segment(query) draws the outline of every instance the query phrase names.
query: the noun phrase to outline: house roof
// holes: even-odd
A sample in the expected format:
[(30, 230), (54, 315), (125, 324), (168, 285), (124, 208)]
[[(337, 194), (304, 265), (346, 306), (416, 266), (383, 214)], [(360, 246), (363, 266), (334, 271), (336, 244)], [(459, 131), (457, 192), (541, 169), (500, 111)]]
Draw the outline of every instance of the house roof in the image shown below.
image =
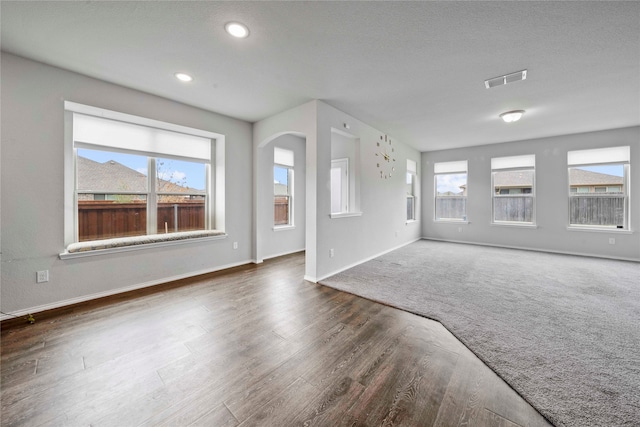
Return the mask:
[(582, 186), (605, 185), (623, 185), (623, 177), (588, 171), (577, 168), (570, 168), (570, 180), (571, 186)]
[[(640, 28), (638, 21), (640, 2), (629, 1), (549, 2), (530, 1), (278, 2), (256, 1), (142, 2), (1, 1), (0, 8), (2, 51), (254, 123), (317, 98), (422, 152), (640, 125)], [(486, 90), (484, 80), (527, 69), (527, 79)], [(244, 40), (233, 39), (225, 33), (224, 24), (237, 19), (248, 25), (251, 34)], [(497, 115), (516, 108), (528, 111), (517, 125), (504, 125)], [(188, 69), (195, 79), (188, 86), (173, 80), (172, 73)]]
[[(570, 178), (571, 186), (592, 186), (619, 185), (623, 185), (623, 177), (599, 173), (575, 168), (570, 168)], [(494, 183), (495, 187), (525, 187), (523, 188), (531, 187), (531, 174), (527, 174), (519, 171), (503, 171), (495, 176)], [(463, 189), (467, 186), (463, 185), (459, 187)]]
[[(81, 156), (77, 156), (78, 183), (78, 190), (85, 191), (111, 193), (115, 191), (132, 192), (147, 192), (147, 176), (116, 161), (110, 160), (103, 163), (97, 162)], [(169, 181), (159, 179), (158, 181), (160, 190), (164, 192), (176, 193), (205, 194), (205, 190), (199, 190), (188, 187), (183, 187)]]
[(533, 171), (525, 172), (527, 171), (501, 171), (500, 173), (496, 173), (494, 177), (494, 187), (532, 187), (533, 183), (534, 173)]

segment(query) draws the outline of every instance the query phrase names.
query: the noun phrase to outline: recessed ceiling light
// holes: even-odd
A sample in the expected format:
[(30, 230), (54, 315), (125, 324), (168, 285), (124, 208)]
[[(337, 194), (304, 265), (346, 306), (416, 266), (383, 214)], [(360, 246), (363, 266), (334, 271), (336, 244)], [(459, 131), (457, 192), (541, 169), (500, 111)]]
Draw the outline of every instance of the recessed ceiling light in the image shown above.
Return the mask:
[(504, 122), (509, 123), (518, 121), (522, 117), (525, 112), (524, 110), (513, 110), (515, 111), (510, 111), (500, 114), (500, 116), (503, 120)]
[(181, 73), (179, 72), (174, 74), (177, 79), (184, 82), (190, 82), (194, 79), (191, 76), (185, 73)]
[(230, 22), (225, 25), (225, 29), (227, 33), (237, 38), (244, 38), (248, 37), (249, 33), (248, 27), (243, 24), (236, 22)]

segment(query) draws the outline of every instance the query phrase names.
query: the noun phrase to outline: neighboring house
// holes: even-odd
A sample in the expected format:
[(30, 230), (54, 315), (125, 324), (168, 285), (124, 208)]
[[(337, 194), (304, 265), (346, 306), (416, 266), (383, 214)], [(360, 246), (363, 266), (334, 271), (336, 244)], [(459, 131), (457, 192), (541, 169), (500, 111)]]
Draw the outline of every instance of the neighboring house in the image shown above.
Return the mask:
[[(622, 192), (623, 186), (623, 177), (584, 170), (577, 168), (571, 168), (569, 177), (570, 179), (570, 189), (571, 193), (613, 193)], [(521, 171), (505, 171), (497, 173), (494, 177), (495, 194), (527, 194), (531, 193), (531, 187), (532, 175)], [(438, 193), (438, 196), (454, 196), (461, 195), (466, 196), (467, 190), (467, 186), (463, 185), (459, 187), (462, 191), (461, 193), (454, 193), (449, 191), (444, 193)]]
[[(130, 194), (121, 196), (112, 194), (117, 191), (127, 193), (134, 192), (147, 193), (147, 176), (113, 160), (101, 163), (79, 156), (77, 166), (78, 174), (78, 190), (87, 192), (78, 195), (78, 201), (108, 200), (133, 202), (145, 199), (145, 195)], [(191, 198), (195, 194), (205, 195), (205, 191), (178, 185), (169, 181), (158, 179), (159, 190), (168, 193), (189, 193), (185, 196), (175, 196), (182, 200)]]
[(623, 177), (599, 173), (576, 168), (570, 168), (570, 189), (571, 193), (615, 193), (622, 192), (623, 186)]
[(274, 181), (274, 195), (277, 196), (288, 196), (288, 186), (285, 184), (280, 183), (276, 181), (275, 183)]

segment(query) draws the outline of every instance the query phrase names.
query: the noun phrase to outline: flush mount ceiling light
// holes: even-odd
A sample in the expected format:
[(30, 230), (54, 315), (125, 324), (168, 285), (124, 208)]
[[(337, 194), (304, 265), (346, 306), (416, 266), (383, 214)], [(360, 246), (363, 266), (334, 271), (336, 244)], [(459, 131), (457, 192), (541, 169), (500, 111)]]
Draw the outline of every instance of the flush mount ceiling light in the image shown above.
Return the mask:
[(243, 24), (236, 22), (230, 22), (225, 25), (225, 29), (227, 33), (234, 37), (239, 38), (244, 38), (248, 37), (249, 33), (248, 27)]
[(194, 79), (191, 76), (185, 73), (184, 73), (179, 72), (174, 74), (177, 79), (184, 82), (190, 82)]
[(509, 123), (518, 121), (522, 117), (525, 112), (524, 110), (516, 110), (512, 111), (505, 112), (499, 115), (499, 117), (503, 119), (504, 122)]

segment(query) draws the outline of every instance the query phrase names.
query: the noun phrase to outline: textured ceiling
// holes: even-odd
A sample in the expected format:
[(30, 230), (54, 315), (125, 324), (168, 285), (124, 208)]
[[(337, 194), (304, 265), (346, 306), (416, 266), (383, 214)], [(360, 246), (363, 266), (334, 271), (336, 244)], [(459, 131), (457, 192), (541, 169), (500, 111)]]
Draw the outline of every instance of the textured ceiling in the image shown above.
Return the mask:
[[(636, 2), (268, 2), (54, 2), (1, 2), (1, 44), (4, 51), (252, 122), (317, 98), (423, 151), (452, 148), (636, 125), (640, 124), (640, 3)], [(528, 80), (486, 90), (484, 79), (528, 68)], [(250, 38), (237, 40), (224, 33), (225, 22), (239, 20), (250, 27)], [(497, 118), (500, 113), (516, 108), (528, 111), (520, 122), (505, 125)], [(172, 75), (177, 71), (189, 72), (196, 79), (190, 84), (179, 83)]]

